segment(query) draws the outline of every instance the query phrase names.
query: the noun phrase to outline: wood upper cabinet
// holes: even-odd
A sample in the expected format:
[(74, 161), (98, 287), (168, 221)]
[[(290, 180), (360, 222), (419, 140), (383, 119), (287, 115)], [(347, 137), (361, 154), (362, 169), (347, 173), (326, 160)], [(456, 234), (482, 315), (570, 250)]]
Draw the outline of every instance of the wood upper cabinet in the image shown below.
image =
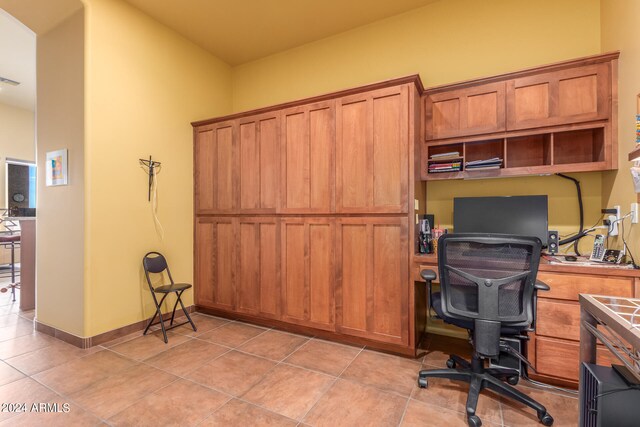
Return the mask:
[(611, 64), (608, 62), (581, 66), (517, 78), (507, 81), (507, 130), (515, 130), (608, 119), (610, 114), (611, 94)]
[(276, 112), (242, 118), (237, 120), (237, 141), (239, 161), (238, 180), (238, 207), (241, 212), (262, 213), (275, 213), (277, 204), (279, 172), (279, 113)]
[(235, 298), (237, 238), (237, 226), (236, 219), (229, 217), (222, 218), (202, 217), (196, 219), (195, 232), (195, 284), (194, 288), (196, 304), (227, 310), (233, 310), (235, 306)]
[(279, 318), (280, 308), (280, 261), (278, 256), (280, 242), (278, 218), (272, 217), (262, 217), (258, 218), (240, 217), (237, 219), (238, 225), (238, 246), (236, 287), (236, 310), (240, 312), (259, 315), (272, 318)]
[(409, 84), (366, 92), (337, 100), (336, 113), (336, 211), (342, 213), (408, 213), (408, 160), (409, 138)]
[(196, 213), (224, 213), (233, 211), (236, 207), (236, 195), (235, 186), (238, 161), (234, 140), (236, 131), (233, 121), (228, 121), (195, 128), (195, 145), (194, 149), (195, 165), (195, 205)]
[(335, 211), (335, 100), (291, 108), (282, 112), (281, 140), (280, 144), (281, 158), (280, 199), (280, 212), (287, 213), (330, 213)]
[(408, 257), (409, 251), (407, 218), (342, 218), (337, 221), (337, 235), (336, 254), (338, 262), (338, 280), (336, 290), (336, 314), (337, 328), (341, 333), (363, 337), (384, 342), (407, 345), (409, 333), (408, 306), (409, 287)]
[(448, 138), (505, 131), (505, 82), (496, 82), (440, 92), (427, 93), (425, 100), (425, 112), (426, 122), (425, 131), (427, 140)]
[(282, 303), (282, 320), (294, 323), (331, 331), (335, 330), (335, 304), (334, 299), (335, 277), (335, 220), (325, 218), (283, 218), (281, 224)]

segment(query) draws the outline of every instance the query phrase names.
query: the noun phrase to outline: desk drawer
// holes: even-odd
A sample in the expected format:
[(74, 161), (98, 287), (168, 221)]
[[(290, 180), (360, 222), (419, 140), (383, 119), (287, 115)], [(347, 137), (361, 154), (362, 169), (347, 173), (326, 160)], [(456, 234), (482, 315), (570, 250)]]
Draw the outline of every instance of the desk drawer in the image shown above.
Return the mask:
[(542, 291), (537, 294), (541, 298), (551, 298), (578, 301), (578, 293), (627, 297), (633, 297), (634, 284), (632, 279), (606, 277), (604, 276), (595, 276), (539, 272), (537, 278), (551, 287), (549, 291)]
[[(543, 337), (536, 337), (535, 341), (536, 349), (536, 369), (538, 374), (546, 375), (576, 381), (579, 379), (579, 356), (580, 346), (578, 342), (561, 340)], [(608, 366), (612, 363), (616, 363), (617, 359), (604, 346), (598, 345), (597, 350), (597, 364)]]
[(542, 299), (538, 299), (536, 323), (536, 334), (539, 335), (562, 338), (579, 341), (580, 329), (580, 307), (578, 303)]

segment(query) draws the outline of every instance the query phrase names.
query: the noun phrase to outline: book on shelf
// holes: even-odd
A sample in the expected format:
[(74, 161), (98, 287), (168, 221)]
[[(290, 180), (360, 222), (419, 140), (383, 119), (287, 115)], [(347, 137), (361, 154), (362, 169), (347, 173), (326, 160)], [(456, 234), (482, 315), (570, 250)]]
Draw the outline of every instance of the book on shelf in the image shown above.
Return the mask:
[(478, 166), (467, 167), (466, 170), (469, 171), (479, 170), (483, 170), (500, 169), (500, 165), (491, 165), (489, 166), (482, 166), (478, 167)]
[(437, 154), (431, 155), (430, 158), (432, 160), (440, 160), (450, 158), (460, 157), (460, 153), (456, 151), (457, 152), (452, 152)]
[(429, 169), (434, 169), (452, 167), (461, 167), (461, 162), (450, 162), (448, 163), (443, 163), (431, 164), (429, 165)]
[(465, 167), (467, 169), (473, 169), (489, 167), (500, 167), (504, 159), (496, 158), (487, 159), (468, 162), (466, 162)]
[(434, 173), (453, 172), (459, 172), (462, 170), (459, 168), (455, 168), (451, 167), (453, 168), (434, 169), (430, 169), (429, 168), (428, 173)]

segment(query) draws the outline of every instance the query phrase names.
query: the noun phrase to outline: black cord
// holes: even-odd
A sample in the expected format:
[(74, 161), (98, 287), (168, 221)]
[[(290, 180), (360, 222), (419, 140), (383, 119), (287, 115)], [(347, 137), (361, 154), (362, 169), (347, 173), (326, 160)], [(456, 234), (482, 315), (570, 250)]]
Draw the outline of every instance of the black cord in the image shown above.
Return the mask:
[(620, 220), (621, 226), (621, 234), (623, 243), (623, 247), (627, 250), (630, 256), (632, 263), (633, 268), (635, 269), (639, 269), (639, 268), (635, 261), (630, 249), (627, 244), (625, 239), (624, 224), (624, 217), (621, 222)]
[(584, 212), (582, 196), (580, 182), (575, 178), (559, 173), (555, 173), (559, 177), (573, 181), (576, 187), (578, 201), (579, 207), (579, 215), (580, 221), (579, 228), (579, 232), (575, 235), (566, 239), (559, 241), (558, 244), (562, 245), (570, 243), (574, 243), (574, 249), (575, 253), (579, 256), (578, 247), (578, 241), (587, 234), (584, 231)]
[(589, 412), (593, 412), (598, 410), (595, 408), (593, 408), (593, 404), (594, 404), (596, 399), (613, 394), (615, 394), (619, 392), (631, 390), (640, 390), (640, 387), (636, 386), (632, 386), (628, 387), (616, 389), (615, 389), (600, 393), (595, 396), (590, 400), (588, 405), (587, 405)]

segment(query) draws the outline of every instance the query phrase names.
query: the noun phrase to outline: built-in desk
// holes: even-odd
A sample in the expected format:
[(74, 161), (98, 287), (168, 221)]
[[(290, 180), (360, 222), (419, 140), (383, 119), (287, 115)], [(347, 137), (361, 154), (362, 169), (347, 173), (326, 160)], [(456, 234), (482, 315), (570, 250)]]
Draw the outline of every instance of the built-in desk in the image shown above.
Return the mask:
[[(527, 347), (528, 358), (538, 373), (530, 372), (530, 376), (545, 381), (567, 386), (577, 387), (579, 375), (580, 333), (580, 314), (579, 293), (640, 298), (640, 270), (620, 268), (552, 264), (545, 259), (541, 259), (539, 268), (538, 279), (551, 287), (550, 291), (539, 292), (536, 317), (536, 332), (531, 334)], [(414, 256), (412, 274), (416, 282), (421, 282), (420, 271), (426, 268), (437, 271), (437, 258), (434, 254)], [(430, 333), (454, 335), (465, 332), (430, 320), (426, 330)], [(614, 359), (604, 346), (598, 346), (597, 357), (600, 364), (608, 364)], [(419, 305), (420, 287), (416, 286), (416, 304)], [(418, 306), (416, 313), (425, 313)]]

